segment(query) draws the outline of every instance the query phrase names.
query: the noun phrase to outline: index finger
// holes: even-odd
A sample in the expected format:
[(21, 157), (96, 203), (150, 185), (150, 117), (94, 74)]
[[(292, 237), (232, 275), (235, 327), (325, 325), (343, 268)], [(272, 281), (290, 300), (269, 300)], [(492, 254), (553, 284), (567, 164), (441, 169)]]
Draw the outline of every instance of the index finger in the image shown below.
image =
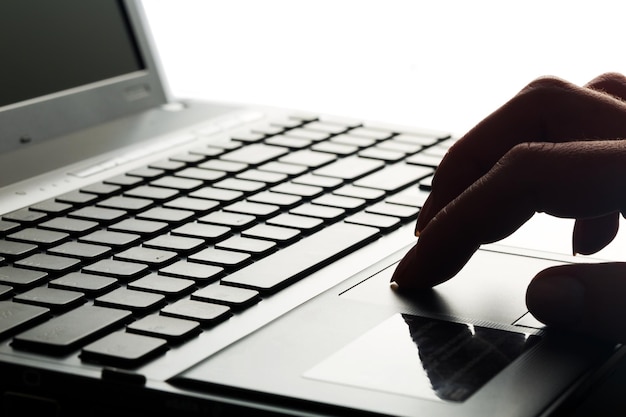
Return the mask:
[(481, 244), (497, 241), (513, 233), (536, 212), (545, 212), (554, 216), (572, 218), (591, 218), (625, 210), (626, 203), (626, 141), (586, 141), (562, 143), (527, 143), (516, 146), (509, 152), (489, 171), (437, 214), (423, 230), (416, 245), (403, 259), (396, 270), (393, 279), (402, 288), (428, 288), (449, 279), (459, 271)]
[(578, 86), (556, 78), (541, 78), (530, 84), (512, 99), (480, 123), (457, 142), (442, 161), (435, 174), (431, 194), (420, 212), (416, 229), (420, 233), (438, 212), (473, 183), (489, 171), (500, 158), (515, 146), (528, 141), (553, 142), (626, 138), (626, 103), (605, 93), (588, 88)]

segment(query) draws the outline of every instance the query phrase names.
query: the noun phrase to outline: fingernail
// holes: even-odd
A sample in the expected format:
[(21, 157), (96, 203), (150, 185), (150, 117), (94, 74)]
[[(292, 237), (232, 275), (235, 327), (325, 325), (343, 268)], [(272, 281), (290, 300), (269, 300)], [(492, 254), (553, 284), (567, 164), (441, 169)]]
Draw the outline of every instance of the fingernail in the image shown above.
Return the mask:
[(549, 325), (571, 327), (580, 322), (583, 316), (584, 308), (585, 290), (581, 283), (573, 277), (569, 276), (551, 276), (533, 280), (528, 288), (527, 295), (527, 305), (531, 313), (539, 320)]
[(420, 230), (416, 229), (414, 235), (417, 237), (419, 237), (421, 233)]
[(395, 281), (391, 281), (390, 284), (390, 288), (395, 291), (399, 289), (399, 285)]

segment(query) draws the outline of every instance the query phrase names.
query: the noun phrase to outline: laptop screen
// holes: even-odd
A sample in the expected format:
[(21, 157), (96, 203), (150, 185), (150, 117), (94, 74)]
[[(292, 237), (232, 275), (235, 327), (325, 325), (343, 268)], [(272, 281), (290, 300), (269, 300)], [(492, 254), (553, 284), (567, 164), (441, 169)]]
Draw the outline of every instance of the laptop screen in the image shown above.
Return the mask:
[[(51, 1), (3, 0), (0, 4), (0, 25), (3, 34), (0, 38), (0, 51), (3, 51), (2, 61), (11, 65), (0, 65), (0, 107), (144, 69), (144, 64), (130, 30), (124, 8), (118, 2), (108, 1), (60, 0)], [(24, 27), (24, 22), (29, 22), (28, 27)]]
[(74, 0), (0, 0), (0, 153), (29, 147), (43, 142), (104, 124), (111, 121), (157, 108), (167, 102), (167, 92), (151, 47), (150, 37), (145, 30), (144, 16), (138, 0), (112, 0), (96, 1)]

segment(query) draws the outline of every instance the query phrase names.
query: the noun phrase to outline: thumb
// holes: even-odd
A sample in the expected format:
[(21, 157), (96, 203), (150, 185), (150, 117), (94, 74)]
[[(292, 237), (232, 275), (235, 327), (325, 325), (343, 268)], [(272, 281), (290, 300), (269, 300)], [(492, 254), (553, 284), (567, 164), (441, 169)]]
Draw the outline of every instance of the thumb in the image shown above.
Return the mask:
[(550, 326), (617, 342), (626, 342), (626, 263), (601, 263), (599, 264), (571, 264), (549, 268), (539, 273), (531, 282), (527, 290), (526, 302), (530, 312), (540, 321)]

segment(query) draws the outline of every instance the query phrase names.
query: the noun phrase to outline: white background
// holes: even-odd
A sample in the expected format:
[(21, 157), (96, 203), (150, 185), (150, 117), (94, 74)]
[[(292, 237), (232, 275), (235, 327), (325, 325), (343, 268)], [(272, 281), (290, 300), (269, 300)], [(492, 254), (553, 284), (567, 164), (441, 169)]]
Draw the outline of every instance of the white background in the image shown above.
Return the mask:
[[(507, 100), (531, 80), (550, 73), (580, 84), (605, 71), (626, 72), (624, 7), (620, 1), (584, 1), (390, 0), (381, 1), (335, 0), (230, 0), (226, 1), (178, 0), (143, 0), (166, 77), (174, 96), (272, 105), (445, 130), (461, 134)], [(526, 228), (514, 242), (564, 253), (571, 253), (571, 222), (559, 221), (560, 231), (542, 235), (543, 226)], [(620, 244), (610, 246), (602, 255), (608, 258), (621, 258), (626, 241), (623, 231)]]

